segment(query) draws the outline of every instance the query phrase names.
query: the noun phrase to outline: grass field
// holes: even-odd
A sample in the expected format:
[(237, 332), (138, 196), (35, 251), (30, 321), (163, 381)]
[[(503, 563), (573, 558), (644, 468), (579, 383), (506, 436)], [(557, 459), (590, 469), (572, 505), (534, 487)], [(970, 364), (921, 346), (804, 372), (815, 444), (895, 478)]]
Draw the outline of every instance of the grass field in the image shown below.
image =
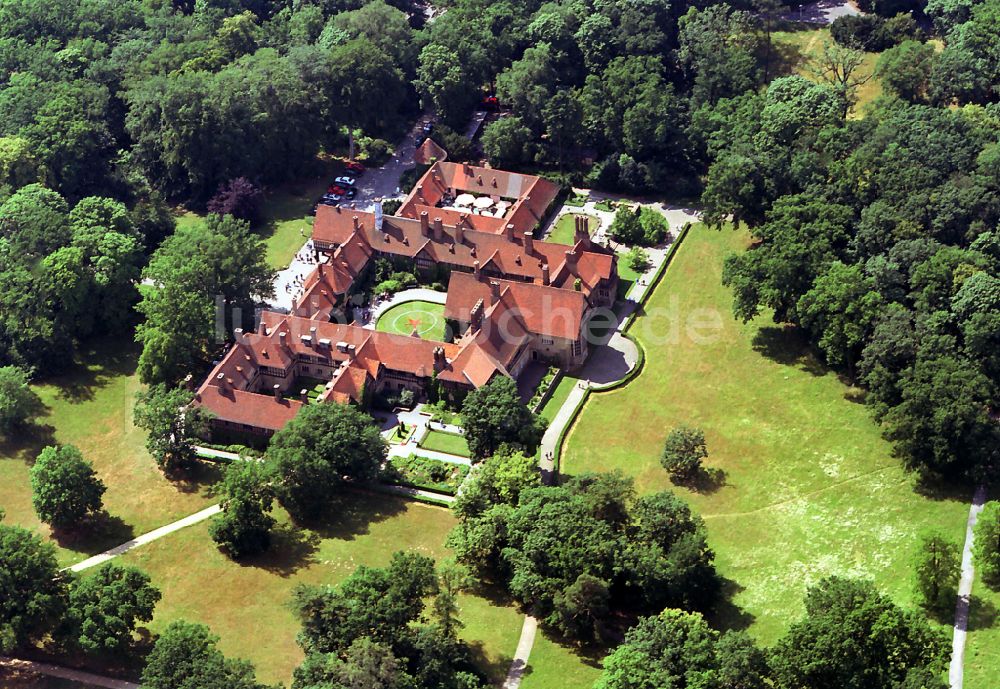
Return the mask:
[[(806, 24), (789, 23), (786, 30), (773, 32), (772, 37), (777, 55), (776, 60), (786, 73), (794, 73), (813, 80), (818, 78), (808, 69), (809, 62), (821, 53), (824, 42), (832, 42), (829, 28)], [(857, 102), (851, 113), (851, 117), (861, 117), (865, 106), (883, 93), (879, 79), (873, 77), (857, 88)], [(878, 57), (878, 53), (866, 53), (865, 60), (857, 72), (861, 75), (870, 76), (874, 70)]]
[[(934, 528), (958, 542), (962, 539), (969, 495), (924, 497), (915, 491), (913, 478), (903, 472), (859, 398), (860, 392), (846, 387), (808, 353), (796, 335), (762, 318), (745, 326), (732, 318), (730, 293), (719, 282), (723, 257), (746, 247), (747, 233), (695, 227), (689, 235), (632, 331), (647, 352), (644, 372), (619, 391), (591, 395), (563, 451), (564, 474), (620, 469), (635, 477), (639, 492), (673, 489), (685, 496), (706, 520), (719, 571), (726, 579), (730, 602), (715, 621), (723, 627), (747, 628), (764, 643), (772, 643), (802, 611), (801, 599), (807, 585), (830, 573), (870, 577), (905, 607), (914, 603), (910, 565), (921, 529)], [(673, 487), (657, 461), (669, 429), (683, 422), (704, 428), (715, 482), (698, 492)], [(713, 324), (719, 328), (691, 329), (695, 323)]]
[(1000, 592), (989, 590), (977, 574), (973, 588), (965, 660), (965, 687), (974, 688), (995, 686), (1000, 676), (1000, 602)]
[[(252, 562), (235, 564), (219, 551), (209, 537), (207, 521), (128, 553), (121, 561), (144, 568), (164, 594), (150, 627), (153, 632), (162, 631), (170, 621), (181, 618), (206, 624), (221, 638), (220, 647), (229, 655), (246, 658), (255, 663), (261, 681), (289, 683), (293, 669), (303, 657), (294, 640), (300, 626), (288, 602), (297, 584), (337, 584), (361, 565), (385, 566), (395, 551), (406, 549), (438, 559), (449, 555), (443, 544), (456, 519), (446, 510), (389, 496), (365, 493), (349, 493), (331, 508), (329, 524), (306, 530), (292, 528), (284, 512), (276, 511), (279, 523), (272, 550)], [(477, 642), (481, 665), (496, 679), (503, 676), (517, 643), (522, 618), (512, 606), (473, 595), (462, 595), (460, 616), (466, 624), (463, 635)]]
[(419, 447), (429, 450), (451, 454), (466, 457), (470, 457), (470, 452), (466, 438), (460, 435), (436, 430), (430, 430), (419, 443)]
[(559, 217), (546, 240), (550, 242), (572, 245), (573, 244), (575, 229), (574, 224), (576, 215), (583, 215), (588, 218), (589, 223), (588, 228), (592, 234), (597, 228), (600, 221), (594, 216), (582, 214), (574, 214), (568, 213)]
[(548, 634), (539, 628), (529, 659), (528, 666), (521, 685), (522, 689), (549, 689), (553, 687), (561, 687), (567, 689), (590, 689), (601, 674), (601, 653), (580, 650), (552, 639)]
[(402, 303), (391, 308), (380, 316), (376, 325), (376, 330), (410, 336), (415, 329), (421, 338), (440, 341), (445, 339), (446, 322), (444, 316), (444, 305), (424, 301), (416, 300)]
[(141, 386), (135, 373), (137, 355), (131, 343), (100, 341), (94, 343), (82, 354), (80, 363), (64, 374), (34, 386), (48, 409), (35, 432), (0, 443), (0, 505), (6, 512), (4, 523), (21, 525), (50, 538), (49, 528), (38, 521), (31, 504), (29, 469), (41, 447), (55, 443), (70, 443), (77, 446), (108, 487), (103, 502), (110, 516), (95, 529), (87, 530), (76, 536), (63, 536), (58, 542), (60, 564), (69, 564), (211, 505), (210, 485), (218, 477), (216, 469), (209, 467), (192, 482), (172, 483), (166, 480), (144, 448), (144, 432), (134, 427), (132, 420), (135, 397)]

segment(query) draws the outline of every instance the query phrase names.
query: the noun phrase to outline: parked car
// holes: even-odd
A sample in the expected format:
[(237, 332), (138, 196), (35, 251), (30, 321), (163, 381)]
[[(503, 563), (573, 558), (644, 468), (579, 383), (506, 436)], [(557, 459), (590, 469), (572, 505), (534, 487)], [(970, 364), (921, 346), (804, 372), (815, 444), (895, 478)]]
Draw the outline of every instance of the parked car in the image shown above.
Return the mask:
[(497, 97), (493, 95), (491, 95), (483, 98), (481, 102), (481, 107), (485, 110), (491, 111), (495, 111), (499, 110), (499, 101)]
[(328, 189), (327, 194), (336, 194), (343, 195), (346, 193), (347, 189), (342, 186), (338, 184), (332, 184)]
[(426, 122), (422, 127), (422, 131), (425, 137), (430, 135), (434, 129), (434, 122)]
[(345, 199), (353, 199), (356, 197), (357, 191), (355, 188), (348, 188), (344, 194)]
[(345, 164), (346, 169), (356, 175), (360, 175), (364, 173), (366, 169), (364, 165), (358, 162), (350, 161)]
[(326, 205), (336, 206), (340, 203), (343, 197), (338, 194), (326, 194), (320, 199), (319, 203)]
[(353, 177), (345, 176), (341, 176), (334, 179), (334, 184), (341, 187), (353, 187), (357, 180)]

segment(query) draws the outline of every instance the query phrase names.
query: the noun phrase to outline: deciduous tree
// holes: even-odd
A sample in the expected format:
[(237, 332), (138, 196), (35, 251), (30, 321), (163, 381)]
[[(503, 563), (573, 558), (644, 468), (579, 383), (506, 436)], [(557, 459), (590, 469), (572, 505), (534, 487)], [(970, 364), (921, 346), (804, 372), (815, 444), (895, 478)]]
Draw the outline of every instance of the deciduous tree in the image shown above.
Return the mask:
[(96, 475), (91, 464), (85, 460), (79, 450), (71, 445), (45, 447), (38, 456), (31, 470), (32, 503), (39, 518), (56, 529), (65, 529), (79, 525), (85, 518), (102, 510), (102, 497), (107, 487)]

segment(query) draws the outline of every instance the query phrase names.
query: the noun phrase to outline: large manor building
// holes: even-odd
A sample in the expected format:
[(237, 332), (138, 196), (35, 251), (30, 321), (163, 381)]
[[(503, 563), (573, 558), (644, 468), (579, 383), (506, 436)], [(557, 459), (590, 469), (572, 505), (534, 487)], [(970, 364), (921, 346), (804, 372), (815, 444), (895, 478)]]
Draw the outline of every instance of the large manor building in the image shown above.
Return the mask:
[[(234, 344), (197, 390), (195, 402), (212, 413), (214, 429), (266, 437), (285, 425), (304, 404), (329, 402), (367, 405), (374, 395), (411, 390), (419, 400), (434, 386), (436, 394), (456, 400), (498, 376), (518, 377), (531, 360), (571, 369), (581, 365), (588, 355), (587, 325), (594, 308), (613, 306), (618, 284), (615, 253), (591, 242), (585, 222), (577, 225), (573, 245), (538, 241), (534, 237), (560, 190), (543, 178), (460, 164), (434, 162), (393, 217), (320, 204), (314, 221), (313, 241), (319, 260), (290, 312), (262, 311), (256, 332), (236, 331)], [(443, 342), (383, 332), (351, 323), (353, 296), (362, 294), (378, 258), (423, 277), (448, 283), (445, 316), (455, 334), (451, 342)], [(448, 206), (459, 194), (490, 196), (498, 210), (494, 216)], [(313, 385), (317, 380), (325, 382), (318, 394)]]

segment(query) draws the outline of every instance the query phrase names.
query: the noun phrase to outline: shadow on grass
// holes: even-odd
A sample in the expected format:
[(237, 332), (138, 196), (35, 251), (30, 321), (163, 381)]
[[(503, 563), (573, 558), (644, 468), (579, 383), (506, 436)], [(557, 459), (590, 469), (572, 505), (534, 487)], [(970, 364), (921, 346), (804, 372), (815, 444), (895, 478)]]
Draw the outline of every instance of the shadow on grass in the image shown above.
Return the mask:
[(46, 424), (35, 423), (12, 433), (8, 436), (0, 435), (0, 458), (8, 458), (21, 460), (28, 464), (33, 465), (38, 455), (44, 447), (56, 444), (54, 428)]
[(356, 489), (351, 489), (331, 500), (324, 515), (314, 520), (304, 520), (299, 525), (311, 530), (323, 539), (352, 540), (358, 536), (369, 533), (371, 524), (387, 520), (404, 513), (407, 508), (405, 499), (399, 497)]
[(743, 631), (749, 628), (755, 621), (755, 616), (741, 608), (733, 600), (745, 588), (734, 580), (721, 576), (721, 585), (719, 597), (714, 610), (706, 616), (713, 627), (721, 631)]
[(915, 492), (925, 498), (936, 501), (950, 501), (971, 504), (976, 488), (972, 482), (946, 481), (929, 477), (918, 477), (914, 486)]
[(96, 555), (133, 539), (136, 535), (133, 526), (126, 523), (119, 517), (103, 512), (90, 518), (76, 530), (53, 531), (53, 537), (60, 547), (89, 555)]
[(280, 523), (272, 531), (270, 548), (262, 554), (237, 561), (238, 565), (260, 568), (284, 578), (292, 576), (302, 569), (310, 566), (315, 563), (315, 554), (318, 550), (320, 538), (314, 533), (286, 523)]
[(989, 600), (973, 594), (970, 599), (970, 605), (967, 629), (970, 632), (980, 630), (993, 628), (997, 623), (998, 611), (996, 606)]
[(670, 480), (673, 485), (680, 486), (701, 494), (712, 494), (727, 484), (727, 475), (725, 471), (719, 468), (713, 467), (700, 467), (692, 477), (677, 477), (671, 476)]
[(804, 336), (800, 330), (790, 325), (785, 326), (777, 325), (761, 327), (753, 338), (752, 345), (754, 350), (769, 359), (783, 365), (794, 366), (801, 370), (816, 376), (825, 376), (830, 370), (820, 363), (810, 349)]
[(134, 375), (137, 366), (138, 351), (130, 337), (94, 339), (83, 343), (71, 367), (63, 373), (39, 382), (57, 388), (56, 398), (76, 404), (93, 400), (97, 390), (104, 387), (115, 378)]
[(203, 461), (195, 464), (190, 470), (176, 476), (168, 477), (171, 482), (178, 491), (187, 494), (204, 492), (205, 497), (213, 497), (217, 495), (216, 487), (223, 478), (224, 474), (224, 465)]

